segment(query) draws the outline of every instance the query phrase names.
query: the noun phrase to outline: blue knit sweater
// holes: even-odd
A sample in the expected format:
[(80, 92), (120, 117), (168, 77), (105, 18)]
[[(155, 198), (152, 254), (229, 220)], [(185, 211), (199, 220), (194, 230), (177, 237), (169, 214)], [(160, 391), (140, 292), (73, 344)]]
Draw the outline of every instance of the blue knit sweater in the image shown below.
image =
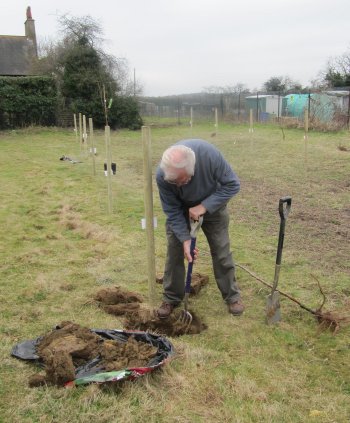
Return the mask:
[(181, 140), (177, 144), (185, 145), (194, 151), (196, 159), (195, 170), (194, 174), (189, 183), (180, 187), (169, 183), (164, 180), (164, 173), (158, 165), (156, 176), (156, 181), (158, 186), (160, 198), (163, 210), (167, 217), (167, 222), (181, 243), (190, 238), (188, 226), (188, 208), (201, 204), (206, 208), (208, 213), (211, 214), (227, 203), (233, 196), (239, 192), (240, 186), (239, 179), (221, 153), (212, 145), (205, 141), (198, 139)]

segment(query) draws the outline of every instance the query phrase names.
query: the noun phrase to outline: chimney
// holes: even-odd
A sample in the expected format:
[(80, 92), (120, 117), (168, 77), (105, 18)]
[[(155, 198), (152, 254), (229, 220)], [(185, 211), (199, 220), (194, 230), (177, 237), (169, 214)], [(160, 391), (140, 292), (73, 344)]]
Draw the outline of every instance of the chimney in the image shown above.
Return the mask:
[(37, 45), (35, 27), (35, 22), (32, 18), (31, 10), (30, 6), (28, 6), (26, 11), (26, 15), (27, 19), (25, 22), (25, 36), (33, 41), (33, 44), (35, 52), (36, 58), (37, 56)]

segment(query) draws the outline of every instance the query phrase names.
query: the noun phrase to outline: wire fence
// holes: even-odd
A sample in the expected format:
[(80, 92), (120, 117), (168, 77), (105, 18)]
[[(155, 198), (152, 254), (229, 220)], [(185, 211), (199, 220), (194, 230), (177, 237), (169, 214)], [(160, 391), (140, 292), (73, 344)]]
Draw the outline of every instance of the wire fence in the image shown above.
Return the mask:
[(321, 91), (289, 93), (273, 92), (266, 93), (262, 92), (250, 93), (222, 93), (218, 94), (204, 93), (179, 96), (139, 98), (139, 108), (141, 116), (148, 117), (168, 118), (177, 123), (189, 122), (212, 119), (216, 113), (221, 121), (236, 122), (240, 123), (247, 122), (252, 118), (254, 122), (283, 124), (287, 127), (297, 127), (304, 126), (306, 111), (310, 129), (334, 130), (349, 129), (350, 113), (350, 104), (349, 100), (350, 86), (339, 89)]

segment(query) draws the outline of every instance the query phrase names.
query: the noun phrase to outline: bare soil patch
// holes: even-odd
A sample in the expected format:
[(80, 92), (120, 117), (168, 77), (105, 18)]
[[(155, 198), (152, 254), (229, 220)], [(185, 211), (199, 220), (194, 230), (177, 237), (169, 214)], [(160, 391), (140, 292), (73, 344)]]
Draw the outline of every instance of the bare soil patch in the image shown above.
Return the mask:
[[(246, 181), (242, 180), (242, 191), (239, 198), (231, 205), (235, 220), (248, 224), (252, 229), (264, 227), (268, 236), (272, 233), (278, 234), (279, 221), (278, 208), (278, 199), (285, 195), (292, 195), (292, 208), (288, 218), (285, 244), (288, 248), (297, 251), (303, 250), (311, 261), (322, 264), (324, 273), (331, 273), (340, 268), (350, 274), (349, 248), (350, 232), (350, 210), (348, 204), (340, 204), (332, 207), (327, 198), (332, 198), (337, 195), (342, 195), (349, 191), (349, 181), (323, 181), (322, 186), (318, 183), (306, 180), (302, 190), (298, 189), (292, 184), (288, 186), (274, 186), (262, 180), (256, 181)], [(253, 198), (259, 199), (254, 208), (250, 206), (254, 203)]]

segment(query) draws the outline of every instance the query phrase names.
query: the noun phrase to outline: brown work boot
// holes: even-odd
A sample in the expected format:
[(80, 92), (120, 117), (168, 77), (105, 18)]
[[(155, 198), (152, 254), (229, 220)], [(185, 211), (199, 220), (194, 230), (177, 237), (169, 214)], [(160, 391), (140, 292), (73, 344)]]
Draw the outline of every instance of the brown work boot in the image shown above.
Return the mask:
[(174, 305), (171, 304), (164, 301), (158, 309), (157, 312), (158, 317), (161, 319), (169, 317), (172, 312), (174, 308)]
[(228, 312), (235, 316), (238, 316), (243, 314), (245, 308), (243, 304), (242, 300), (239, 299), (239, 300), (228, 304)]

